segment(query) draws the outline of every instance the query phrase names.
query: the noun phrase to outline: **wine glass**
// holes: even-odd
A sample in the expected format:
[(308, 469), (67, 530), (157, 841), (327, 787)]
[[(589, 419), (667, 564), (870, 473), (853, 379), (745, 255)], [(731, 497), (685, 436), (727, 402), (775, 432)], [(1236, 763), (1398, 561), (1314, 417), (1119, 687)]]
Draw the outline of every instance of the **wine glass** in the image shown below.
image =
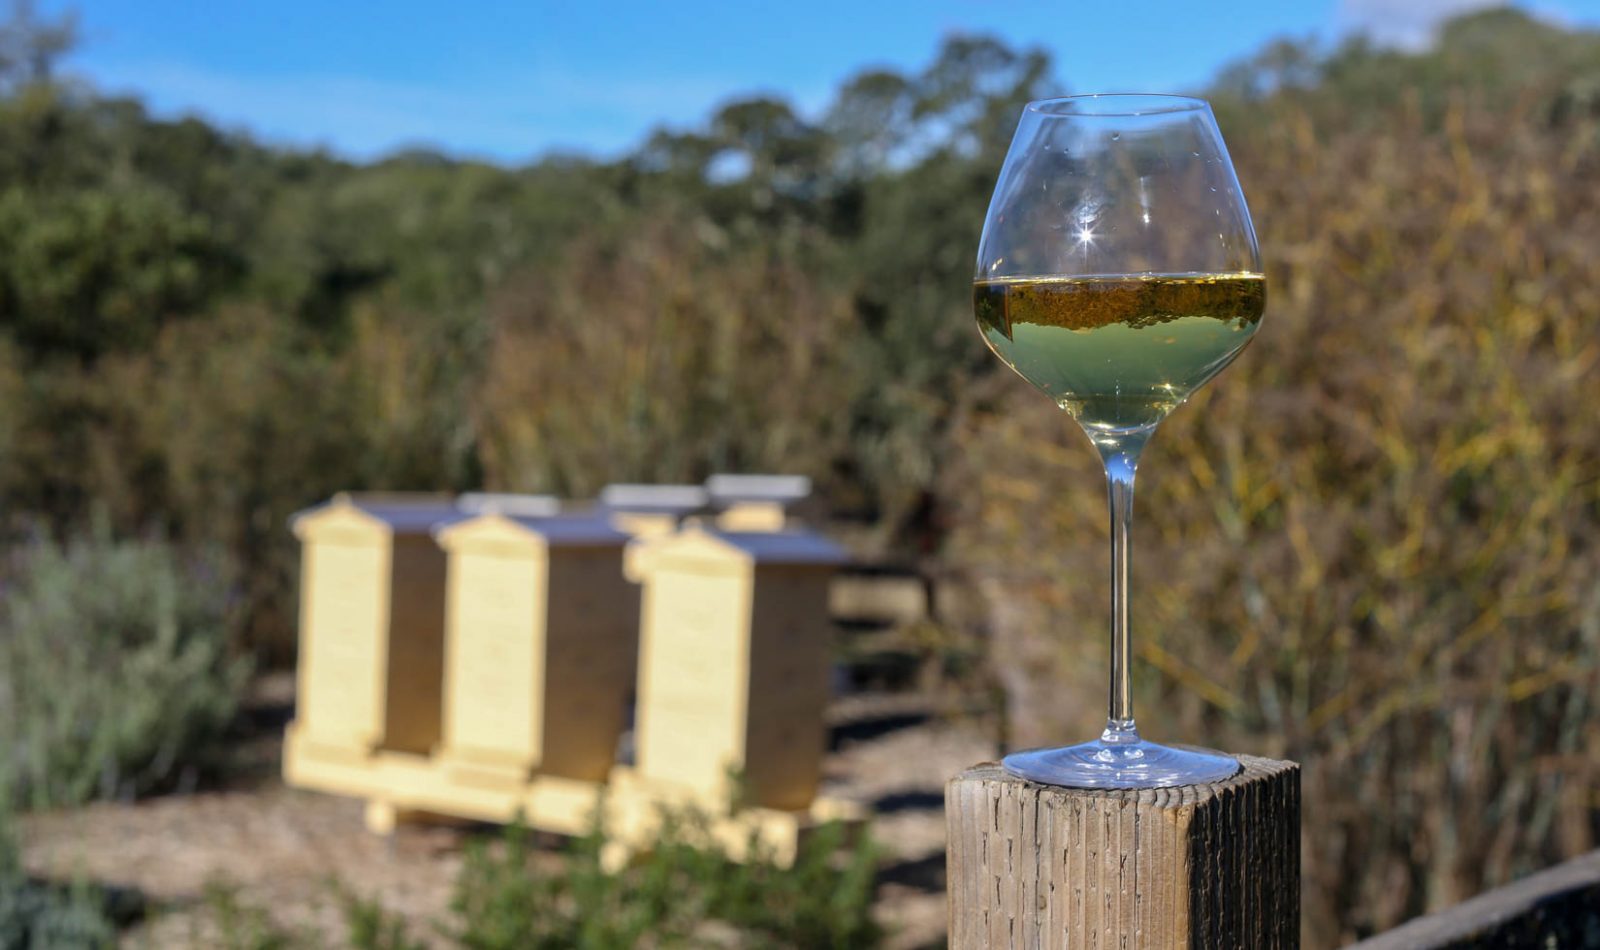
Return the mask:
[(991, 200), (979, 248), (973, 293), (976, 318), (988, 346), (1017, 373), (1047, 394), (1080, 425), (1102, 457), (1108, 481), (1111, 524), (1111, 666), (1108, 722), (1099, 739), (1071, 746), (1017, 752), (1003, 759), (1006, 770), (1035, 782), (1076, 787), (1139, 788), (1221, 781), (1239, 770), (1237, 759), (1210, 750), (1161, 745), (1140, 738), (1131, 704), (1128, 569), (1134, 477), (1141, 451), (1161, 421), (1244, 350), (1258, 327), (1266, 299), (1257, 243), (1244, 198), (1210, 106), (1203, 99), (1162, 95), (1115, 94), (1067, 97), (1033, 102), (1025, 106)]

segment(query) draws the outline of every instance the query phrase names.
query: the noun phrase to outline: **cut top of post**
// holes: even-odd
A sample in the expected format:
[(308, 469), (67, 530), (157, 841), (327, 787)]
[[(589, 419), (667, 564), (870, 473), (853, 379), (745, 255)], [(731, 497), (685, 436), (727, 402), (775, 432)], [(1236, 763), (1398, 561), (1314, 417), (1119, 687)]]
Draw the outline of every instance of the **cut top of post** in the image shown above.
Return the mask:
[(946, 789), (951, 946), (955, 950), (989, 948), (1214, 947), (1285, 948), (1299, 946), (1299, 769), (1295, 763), (1239, 755), (1242, 771), (1218, 783), (1150, 789), (1075, 789), (1033, 783), (1010, 774), (991, 762), (955, 776)]
[(968, 782), (997, 783), (1025, 787), (1029, 794), (1041, 797), (1074, 798), (1086, 797), (1147, 806), (1163, 810), (1199, 806), (1239, 788), (1247, 787), (1260, 780), (1289, 772), (1297, 773), (1299, 766), (1293, 762), (1240, 755), (1241, 770), (1233, 776), (1218, 782), (1160, 788), (1116, 789), (1073, 788), (1036, 783), (1007, 772), (998, 762), (983, 763), (970, 768), (951, 779), (950, 786)]

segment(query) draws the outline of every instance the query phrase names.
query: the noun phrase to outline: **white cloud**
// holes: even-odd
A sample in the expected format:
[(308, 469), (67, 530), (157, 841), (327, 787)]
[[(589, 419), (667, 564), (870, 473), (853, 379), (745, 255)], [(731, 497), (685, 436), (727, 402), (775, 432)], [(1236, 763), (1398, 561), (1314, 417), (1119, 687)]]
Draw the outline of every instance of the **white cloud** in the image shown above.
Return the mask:
[(453, 153), (517, 161), (554, 148), (579, 147), (588, 152), (618, 152), (635, 143), (650, 127), (659, 122), (690, 123), (703, 118), (715, 104), (738, 87), (736, 82), (712, 76), (627, 79), (611, 75), (599, 80), (556, 68), (535, 68), (520, 76), (500, 76), (486, 88), (441, 86), (334, 74), (249, 75), (234, 74), (178, 62), (97, 63), (85, 77), (98, 88), (140, 96), (159, 115), (193, 114), (227, 127), (242, 128), (268, 141), (299, 145), (320, 145), (352, 158), (369, 158), (407, 146), (435, 144)]

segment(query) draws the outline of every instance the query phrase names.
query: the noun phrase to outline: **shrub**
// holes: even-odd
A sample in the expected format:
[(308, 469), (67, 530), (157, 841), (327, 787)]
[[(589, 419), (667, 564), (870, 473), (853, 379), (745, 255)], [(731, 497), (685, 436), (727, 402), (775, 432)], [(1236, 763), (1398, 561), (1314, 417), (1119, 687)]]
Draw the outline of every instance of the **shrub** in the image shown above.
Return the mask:
[(233, 716), (248, 669), (246, 662), (230, 657), (227, 642), (227, 579), (216, 558), (187, 561), (163, 541), (111, 541), (102, 534), (61, 544), (44, 537), (21, 546), (12, 560), (9, 585), (0, 612), (0, 746), (6, 749), (4, 781), (19, 802), (36, 806), (78, 803), (93, 797), (135, 795), (172, 783), (185, 770), (207, 764), (217, 738)]
[(3, 793), (0, 793), (0, 950), (94, 950), (113, 946), (115, 927), (95, 896), (85, 887), (60, 888), (32, 880), (22, 870), (10, 831)]
[(584, 496), (612, 480), (695, 481), (715, 470), (796, 471), (825, 479), (847, 436), (845, 409), (857, 385), (847, 377), (851, 317), (843, 295), (823, 288), (805, 265), (820, 253), (821, 236), (807, 232), (786, 255), (747, 251), (707, 221), (653, 220), (612, 247), (593, 242), (574, 248), (562, 269), (509, 282), (492, 303), (493, 333), (480, 400), (480, 449), (490, 484)]
[[(263, 909), (241, 899), (236, 888), (220, 882), (212, 882), (205, 891), (205, 918), (212, 931), (204, 938), (205, 942), (222, 950), (287, 950), (310, 943), (276, 924)], [(199, 934), (195, 934), (196, 942), (200, 942)]]
[[(148, 351), (113, 354), (92, 365), (32, 365), (16, 347), (0, 342), (0, 495), (6, 510), (50, 518), (56, 527), (84, 526), (96, 512), (122, 534), (154, 526), (178, 543), (215, 545), (237, 567), (238, 641), (268, 662), (287, 663), (294, 652), (294, 581), (299, 552), (286, 525), (291, 513), (341, 490), (384, 489), (448, 490), (472, 483), (465, 470), (471, 443), (463, 387), (471, 357), (443, 328), (406, 312), (371, 306), (357, 308), (342, 348), (325, 350), (278, 314), (253, 306), (226, 307), (204, 320), (178, 322), (163, 329)], [(307, 411), (306, 395), (315, 393), (317, 411)]]
[(352, 950), (425, 950), (428, 944), (412, 937), (404, 919), (373, 900), (362, 898), (335, 880), (329, 883), (337, 895), (345, 924), (342, 940), (308, 926), (290, 927), (274, 919), (267, 909), (244, 896), (238, 887), (226, 882), (214, 882), (205, 889), (202, 913), (191, 921), (191, 941), (197, 946), (217, 947), (221, 950), (314, 950), (337, 947)]
[(882, 934), (870, 915), (876, 858), (874, 848), (865, 840), (846, 849), (845, 828), (834, 824), (821, 829), (805, 843), (792, 868), (783, 868), (759, 852), (754, 859), (737, 864), (703, 835), (702, 821), (682, 815), (668, 822), (654, 849), (634, 866), (609, 874), (599, 860), (605, 837), (598, 831), (575, 842), (566, 855), (541, 869), (524, 829), (513, 825), (493, 848), (480, 843), (470, 849), (451, 904), (459, 924), (453, 936), (467, 950), (522, 950), (526, 948), (629, 948), (647, 940), (655, 946), (710, 945), (742, 938), (759, 946), (818, 948), (860, 948), (877, 946)]
[(95, 950), (114, 946), (116, 931), (113, 922), (104, 915), (96, 900), (88, 890), (78, 887), (63, 889), (32, 881), (19, 873), (0, 870), (0, 950)]
[(404, 917), (386, 909), (377, 901), (363, 898), (353, 893), (343, 893), (341, 897), (346, 929), (346, 941), (351, 950), (426, 950), (426, 943), (412, 936)]
[[(461, 385), (468, 357), (443, 329), (406, 314), (364, 307), (353, 316), (347, 346), (333, 354), (316, 349), (273, 314), (254, 308), (232, 308), (208, 322), (174, 326), (150, 356), (120, 361), (103, 374), (116, 374), (116, 388), (146, 393), (124, 426), (129, 455), (143, 462), (119, 462), (104, 480), (85, 486), (88, 497), (129, 499), (118, 511), (119, 524), (142, 524), (153, 518), (184, 542), (216, 542), (238, 567), (242, 639), (269, 662), (284, 662), (294, 657), (294, 601), (299, 551), (286, 525), (291, 513), (339, 491), (365, 489), (449, 490), (468, 483), (461, 469), (469, 443)], [(317, 393), (316, 412), (305, 409), (306, 393)], [(159, 473), (159, 478), (139, 480), (142, 468)]]

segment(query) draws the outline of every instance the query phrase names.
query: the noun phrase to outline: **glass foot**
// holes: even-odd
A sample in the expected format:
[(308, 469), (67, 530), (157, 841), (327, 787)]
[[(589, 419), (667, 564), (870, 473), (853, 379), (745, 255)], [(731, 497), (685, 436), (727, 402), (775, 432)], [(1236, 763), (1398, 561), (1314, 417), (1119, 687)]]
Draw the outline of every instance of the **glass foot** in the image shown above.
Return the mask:
[(1221, 752), (1191, 747), (1167, 746), (1142, 740), (1130, 721), (1125, 726), (1112, 723), (1098, 740), (1070, 746), (1022, 751), (1006, 756), (1001, 763), (1008, 772), (1034, 782), (1067, 787), (1132, 789), (1168, 787), (1218, 782), (1231, 777), (1241, 769), (1238, 760)]

